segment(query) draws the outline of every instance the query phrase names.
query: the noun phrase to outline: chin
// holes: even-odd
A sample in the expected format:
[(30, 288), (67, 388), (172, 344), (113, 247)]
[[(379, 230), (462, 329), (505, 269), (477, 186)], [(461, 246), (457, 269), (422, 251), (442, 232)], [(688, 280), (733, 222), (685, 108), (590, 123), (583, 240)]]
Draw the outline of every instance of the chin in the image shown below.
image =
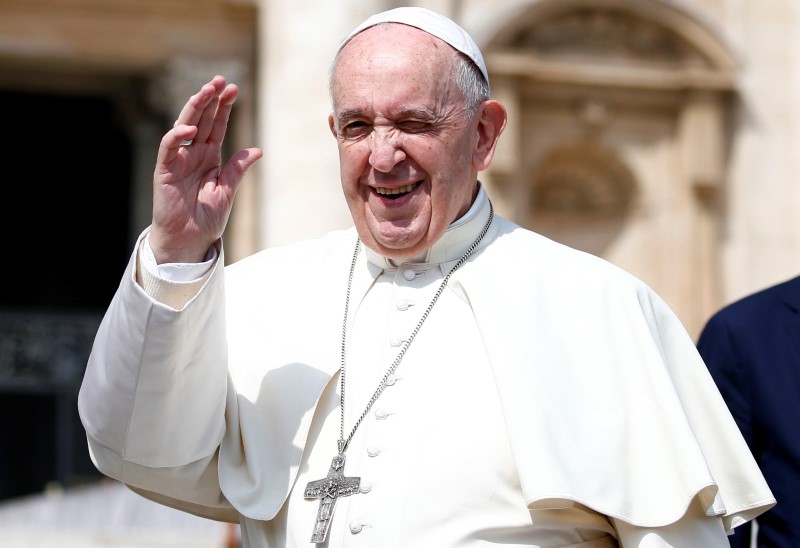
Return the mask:
[(379, 251), (379, 253), (388, 258), (394, 260), (405, 260), (416, 256), (426, 251), (428, 247), (423, 239), (412, 246), (396, 247), (389, 247), (381, 245)]
[[(363, 242), (382, 256), (392, 259), (406, 259), (414, 257), (427, 250), (431, 245), (429, 237), (428, 227), (421, 231), (413, 225), (403, 227), (393, 227), (389, 231), (369, 230), (361, 235)], [(380, 228), (367, 226), (367, 228)]]

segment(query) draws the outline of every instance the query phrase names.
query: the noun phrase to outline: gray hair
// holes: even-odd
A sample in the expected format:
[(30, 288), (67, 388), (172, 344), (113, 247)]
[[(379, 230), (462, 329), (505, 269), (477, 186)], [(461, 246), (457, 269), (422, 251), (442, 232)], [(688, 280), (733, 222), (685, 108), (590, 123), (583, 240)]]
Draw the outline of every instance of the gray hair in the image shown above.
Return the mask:
[(454, 76), (455, 84), (461, 91), (465, 98), (465, 110), (466, 118), (469, 119), (473, 117), (482, 103), (490, 99), (490, 91), (488, 83), (480, 70), (477, 66), (469, 57), (462, 53), (458, 52), (458, 58), (455, 63)]

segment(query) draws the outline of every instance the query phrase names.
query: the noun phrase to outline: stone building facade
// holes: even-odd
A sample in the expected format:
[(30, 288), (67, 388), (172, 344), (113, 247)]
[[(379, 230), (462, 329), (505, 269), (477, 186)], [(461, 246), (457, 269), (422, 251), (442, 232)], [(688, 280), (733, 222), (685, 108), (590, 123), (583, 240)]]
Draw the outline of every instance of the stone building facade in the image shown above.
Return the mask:
[[(710, 312), (735, 298), (800, 271), (800, 106), (800, 5), (792, 0), (440, 0), (415, 3), (449, 14), (471, 32), (485, 52), (495, 95), (509, 108), (510, 122), (493, 167), (483, 176), (500, 213), (552, 237), (607, 258), (642, 277), (669, 301), (694, 335)], [(0, 7), (0, 86), (58, 93), (98, 93), (112, 97), (131, 142), (131, 233), (139, 231), (149, 219), (149, 173), (158, 139), (186, 96), (218, 71), (243, 87), (229, 139), (230, 148), (253, 144), (265, 147), (266, 157), (242, 188), (230, 230), (229, 257), (236, 259), (260, 247), (315, 235), (350, 221), (339, 192), (336, 150), (326, 128), (328, 63), (341, 37), (368, 14), (400, 4), (392, 1), (164, 0), (4, 0)]]
[[(800, 2), (792, 0), (431, 0), (411, 2), (449, 15), (467, 29), (481, 45), (491, 74), (493, 95), (507, 106), (510, 118), (491, 169), (481, 175), (499, 213), (555, 239), (609, 259), (646, 281), (674, 308), (694, 338), (711, 312), (747, 293), (800, 273)], [(340, 40), (367, 15), (402, 4), (384, 0), (1, 0), (0, 4), (0, 96), (4, 109), (4, 164), (17, 166), (7, 207), (18, 214), (4, 219), (9, 262), (0, 283), (13, 288), (0, 303), (8, 318), (24, 308), (28, 327), (30, 309), (100, 314), (110, 298), (134, 238), (149, 222), (152, 166), (160, 137), (171, 124), (186, 97), (219, 72), (241, 87), (227, 140), (229, 151), (258, 144), (266, 154), (242, 185), (225, 239), (229, 262), (259, 249), (350, 225), (340, 188), (335, 144), (327, 129), (329, 64)], [(0, 380), (12, 393), (36, 344), (10, 327), (0, 337), (7, 359), (0, 359)], [(37, 241), (32, 226), (45, 230), (45, 241)], [(93, 266), (88, 275), (75, 256)], [(89, 275), (99, 283), (81, 286)]]

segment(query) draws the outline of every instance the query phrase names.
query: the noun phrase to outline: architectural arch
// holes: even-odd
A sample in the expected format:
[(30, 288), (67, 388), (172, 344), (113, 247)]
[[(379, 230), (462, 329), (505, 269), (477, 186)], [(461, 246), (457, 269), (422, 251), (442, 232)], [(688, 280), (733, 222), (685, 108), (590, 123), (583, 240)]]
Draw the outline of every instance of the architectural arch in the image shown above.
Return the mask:
[[(699, 13), (676, 2), (663, 0), (545, 0), (525, 4), (504, 14), (482, 41), (492, 79), (492, 94), (507, 106), (510, 121), (486, 180), (501, 213), (554, 239), (607, 258), (649, 282), (674, 307), (690, 330), (697, 330), (718, 301), (714, 285), (717, 274), (715, 204), (724, 183), (731, 129), (728, 123), (734, 104), (738, 57), (720, 32)], [(613, 204), (602, 216), (595, 207), (598, 203)]]
[(566, 141), (550, 150), (532, 174), (532, 189), (528, 206), (536, 222), (537, 230), (551, 234), (558, 231), (560, 242), (603, 256), (606, 249), (616, 238), (626, 223), (636, 197), (637, 188), (635, 178), (629, 168), (615, 152), (596, 140)]

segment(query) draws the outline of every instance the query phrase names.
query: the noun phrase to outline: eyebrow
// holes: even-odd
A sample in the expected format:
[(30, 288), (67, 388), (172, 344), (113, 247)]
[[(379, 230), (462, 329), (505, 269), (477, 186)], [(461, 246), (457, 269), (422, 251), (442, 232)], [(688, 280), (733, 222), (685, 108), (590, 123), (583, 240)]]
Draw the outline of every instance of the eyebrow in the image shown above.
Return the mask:
[[(435, 113), (429, 109), (425, 108), (406, 108), (408, 109), (403, 109), (392, 116), (394, 117), (404, 119), (409, 118), (429, 120), (435, 119), (437, 117)], [(342, 111), (337, 115), (336, 119), (338, 123), (354, 118), (359, 118), (364, 116), (364, 111), (361, 109), (347, 109)]]
[(337, 114), (336, 119), (337, 122), (341, 122), (348, 119), (362, 117), (362, 110), (358, 109), (348, 109), (342, 111)]

